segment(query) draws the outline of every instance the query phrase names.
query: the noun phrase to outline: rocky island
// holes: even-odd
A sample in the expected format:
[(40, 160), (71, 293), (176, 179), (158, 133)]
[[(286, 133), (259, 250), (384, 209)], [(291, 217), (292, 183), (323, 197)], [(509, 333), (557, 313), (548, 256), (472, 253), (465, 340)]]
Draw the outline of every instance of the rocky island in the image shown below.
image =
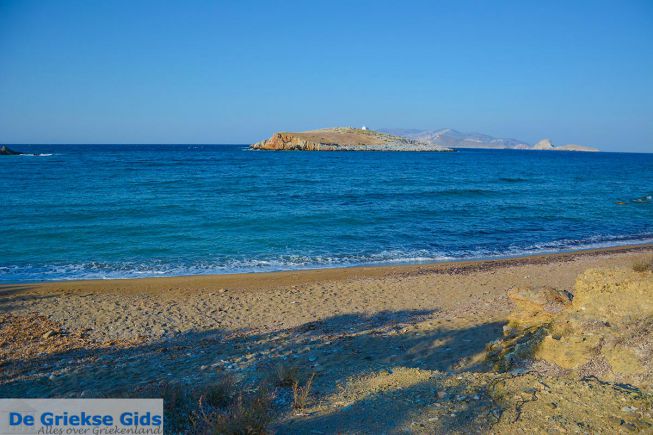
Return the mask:
[(20, 155), (24, 153), (22, 153), (11, 149), (6, 146), (2, 145), (1, 147), (0, 145), (0, 155)]
[(411, 151), (415, 152), (424, 151), (454, 151), (449, 148), (440, 145), (371, 130), (365, 128), (337, 127), (295, 133), (291, 132), (277, 132), (268, 139), (252, 144), (249, 148), (259, 150), (288, 150), (311, 151)]

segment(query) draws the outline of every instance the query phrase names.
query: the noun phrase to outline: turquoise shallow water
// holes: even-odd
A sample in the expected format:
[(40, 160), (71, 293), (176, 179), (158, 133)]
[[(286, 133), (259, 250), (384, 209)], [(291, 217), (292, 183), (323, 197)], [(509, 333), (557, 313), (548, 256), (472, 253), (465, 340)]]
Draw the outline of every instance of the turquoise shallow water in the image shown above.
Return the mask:
[(571, 153), (495, 150), (463, 150), (453, 153), (329, 153), (248, 151), (245, 146), (140, 145), (43, 145), (13, 147), (47, 155), (0, 157), (1, 205), (0, 282), (95, 278), (111, 278), (277, 270), (504, 256), (651, 241), (653, 236), (653, 154)]

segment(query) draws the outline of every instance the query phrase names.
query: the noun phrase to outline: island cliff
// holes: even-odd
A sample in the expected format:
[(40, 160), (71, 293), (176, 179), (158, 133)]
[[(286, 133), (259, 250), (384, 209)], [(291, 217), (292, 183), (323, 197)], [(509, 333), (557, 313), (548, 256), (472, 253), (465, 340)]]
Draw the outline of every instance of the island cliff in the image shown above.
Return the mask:
[(312, 151), (453, 151), (443, 146), (371, 130), (346, 127), (336, 127), (295, 133), (289, 132), (278, 132), (268, 139), (252, 144), (249, 148), (260, 150), (289, 150)]

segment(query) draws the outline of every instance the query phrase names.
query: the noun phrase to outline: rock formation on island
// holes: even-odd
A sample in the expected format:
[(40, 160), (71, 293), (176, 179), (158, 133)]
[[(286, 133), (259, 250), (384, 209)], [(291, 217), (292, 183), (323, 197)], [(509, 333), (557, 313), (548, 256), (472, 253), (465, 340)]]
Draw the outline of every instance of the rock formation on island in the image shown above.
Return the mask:
[(597, 152), (600, 151), (596, 148), (581, 145), (569, 144), (561, 146), (557, 146), (553, 145), (549, 139), (542, 139), (534, 145), (529, 149), (537, 150), (560, 151), (570, 151), (593, 152)]
[(22, 153), (11, 149), (6, 146), (2, 145), (1, 147), (0, 145), (0, 155), (20, 155), (24, 153)]
[(544, 139), (533, 145), (521, 140), (510, 138), (497, 138), (486, 134), (478, 133), (467, 133), (448, 128), (436, 130), (402, 129), (381, 129), (382, 132), (402, 136), (422, 142), (430, 143), (452, 148), (506, 149), (533, 150), (562, 151), (599, 151), (598, 149), (590, 147), (578, 145), (572, 145), (554, 146), (549, 139)]
[(453, 151), (441, 145), (375, 131), (364, 128), (339, 127), (337, 128), (329, 128), (295, 133), (289, 132), (278, 132), (268, 139), (252, 144), (249, 148), (259, 150), (289, 150), (312, 151), (411, 151), (415, 152), (424, 151)]

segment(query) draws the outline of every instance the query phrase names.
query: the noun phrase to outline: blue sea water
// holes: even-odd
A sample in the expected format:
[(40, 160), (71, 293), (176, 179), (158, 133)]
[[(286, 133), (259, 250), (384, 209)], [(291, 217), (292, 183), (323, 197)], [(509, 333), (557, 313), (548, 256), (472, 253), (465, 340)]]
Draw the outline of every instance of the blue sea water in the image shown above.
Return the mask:
[(503, 150), (460, 150), (454, 153), (317, 152), (279, 152), (249, 151), (245, 146), (141, 145), (43, 145), (14, 147), (43, 156), (0, 156), (1, 205), (0, 282), (12, 282), (93, 278), (114, 278), (278, 270), (506, 256), (652, 241), (653, 237), (653, 154), (535, 152)]

